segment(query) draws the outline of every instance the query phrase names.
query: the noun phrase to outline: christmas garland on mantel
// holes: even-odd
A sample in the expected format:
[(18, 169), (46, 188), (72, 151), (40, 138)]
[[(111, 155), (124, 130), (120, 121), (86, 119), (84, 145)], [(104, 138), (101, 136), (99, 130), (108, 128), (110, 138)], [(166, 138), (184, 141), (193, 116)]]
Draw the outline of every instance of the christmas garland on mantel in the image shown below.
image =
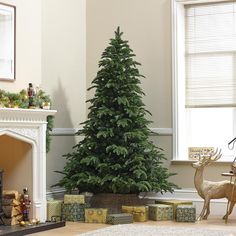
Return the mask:
[[(19, 108), (28, 109), (29, 107), (29, 100), (27, 92), (28, 91), (24, 89), (17, 93), (6, 92), (6, 91), (0, 89), (0, 108)], [(35, 108), (41, 109), (45, 108), (49, 109), (50, 108), (51, 100), (48, 94), (47, 96), (44, 91), (40, 89), (36, 93), (34, 98), (34, 102)], [(53, 127), (53, 123), (54, 117), (52, 116), (47, 116), (47, 120), (46, 141), (46, 152), (48, 153), (50, 149), (51, 139), (49, 132), (52, 131)]]

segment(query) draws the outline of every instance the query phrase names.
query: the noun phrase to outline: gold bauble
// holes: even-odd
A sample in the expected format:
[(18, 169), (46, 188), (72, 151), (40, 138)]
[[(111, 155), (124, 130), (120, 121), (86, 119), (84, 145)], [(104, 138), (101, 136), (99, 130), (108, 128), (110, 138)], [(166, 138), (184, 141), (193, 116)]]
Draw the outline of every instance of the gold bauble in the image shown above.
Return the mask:
[(20, 221), (19, 224), (21, 226), (25, 226), (26, 225), (25, 221)]

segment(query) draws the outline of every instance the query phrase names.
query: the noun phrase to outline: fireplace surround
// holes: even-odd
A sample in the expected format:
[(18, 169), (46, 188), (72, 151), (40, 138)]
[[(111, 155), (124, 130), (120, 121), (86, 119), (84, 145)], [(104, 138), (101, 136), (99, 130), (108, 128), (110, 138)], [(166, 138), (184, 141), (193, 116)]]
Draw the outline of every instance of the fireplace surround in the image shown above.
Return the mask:
[[(36, 218), (40, 220), (40, 222), (46, 222), (46, 134), (47, 116), (51, 115), (55, 115), (56, 110), (30, 109), (6, 108), (0, 108), (0, 136), (9, 137), (20, 141), (30, 145), (31, 149), (30, 155), (31, 157), (30, 166), (26, 167), (26, 171), (28, 167), (32, 174), (30, 176), (32, 184), (31, 195), (31, 214), (32, 218)], [(27, 171), (22, 174), (27, 175)], [(4, 181), (8, 181), (5, 178), (4, 176)], [(4, 169), (4, 166), (0, 168)], [(12, 160), (7, 160), (10, 162)]]

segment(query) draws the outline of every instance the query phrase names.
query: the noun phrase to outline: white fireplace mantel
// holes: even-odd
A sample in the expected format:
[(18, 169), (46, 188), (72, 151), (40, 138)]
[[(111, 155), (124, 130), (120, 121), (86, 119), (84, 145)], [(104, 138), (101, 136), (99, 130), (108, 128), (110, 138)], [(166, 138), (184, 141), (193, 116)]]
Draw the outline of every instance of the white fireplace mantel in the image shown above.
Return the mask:
[(47, 120), (47, 116), (54, 116), (57, 110), (31, 109), (5, 108), (0, 108), (0, 135), (7, 135), (25, 142), (30, 144), (32, 147), (32, 171), (33, 175), (32, 184), (33, 187), (32, 192), (32, 214), (33, 218), (38, 219), (42, 222), (45, 222), (46, 218), (46, 136)]

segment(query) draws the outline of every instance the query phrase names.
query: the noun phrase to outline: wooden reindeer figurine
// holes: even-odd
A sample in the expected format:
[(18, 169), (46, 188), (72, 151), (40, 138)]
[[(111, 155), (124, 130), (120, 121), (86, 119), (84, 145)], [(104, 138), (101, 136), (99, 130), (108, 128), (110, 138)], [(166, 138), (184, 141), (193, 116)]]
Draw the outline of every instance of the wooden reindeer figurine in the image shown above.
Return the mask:
[(214, 153), (207, 155), (199, 156), (199, 161), (193, 163), (193, 166), (196, 170), (194, 178), (194, 183), (198, 193), (204, 200), (204, 203), (203, 208), (197, 220), (207, 219), (207, 218), (210, 213), (210, 200), (213, 199), (226, 198), (231, 201), (229, 207), (228, 216), (226, 212), (226, 215), (222, 218), (224, 219), (230, 215), (233, 209), (234, 205), (236, 201), (236, 190), (234, 195), (232, 197), (232, 190), (233, 184), (228, 181), (222, 181), (216, 182), (204, 180), (203, 171), (204, 171), (204, 167), (218, 160), (222, 156), (221, 151), (221, 149), (218, 153), (218, 148)]

